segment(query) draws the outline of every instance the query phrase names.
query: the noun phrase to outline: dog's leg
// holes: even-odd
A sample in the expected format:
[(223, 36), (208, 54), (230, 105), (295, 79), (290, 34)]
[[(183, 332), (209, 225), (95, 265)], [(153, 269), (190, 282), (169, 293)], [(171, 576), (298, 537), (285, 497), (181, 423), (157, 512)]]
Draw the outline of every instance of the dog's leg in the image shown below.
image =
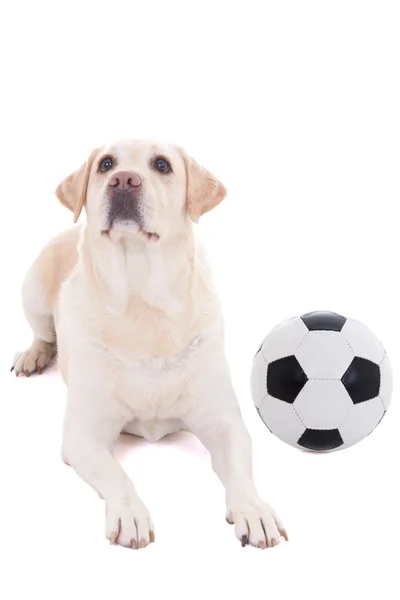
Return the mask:
[(196, 405), (186, 420), (186, 425), (198, 438), (210, 453), (213, 467), (225, 488), (227, 509), (226, 517), (228, 522), (235, 525), (235, 532), (242, 545), (249, 543), (260, 548), (277, 545), (281, 537), (288, 539), (283, 525), (272, 507), (261, 500), (253, 482), (252, 469), (252, 452), (250, 436), (244, 424), (228, 373), (221, 379), (221, 373), (214, 377), (205, 374), (203, 383), (198, 382), (196, 386)]
[(56, 338), (52, 311), (47, 302), (45, 291), (35, 271), (35, 267), (32, 267), (26, 277), (22, 289), (22, 297), (25, 316), (33, 332), (34, 339), (31, 345), (26, 351), (18, 352), (15, 356), (11, 370), (18, 376), (21, 372), (28, 376), (35, 372), (41, 373), (50, 363), (56, 352), (56, 346), (55, 342)]
[[(154, 528), (149, 514), (145, 506), (137, 494), (131, 481), (113, 456), (113, 447), (124, 425), (133, 417), (108, 395), (108, 381), (101, 380), (100, 369), (94, 382), (85, 381), (84, 376), (76, 380), (72, 374), (70, 379), (64, 429), (62, 454), (65, 462), (74, 468), (78, 475), (92, 487), (105, 502), (106, 514), (106, 537), (113, 543), (118, 543), (126, 547), (141, 548), (154, 541)], [(81, 374), (88, 370), (82, 363)]]

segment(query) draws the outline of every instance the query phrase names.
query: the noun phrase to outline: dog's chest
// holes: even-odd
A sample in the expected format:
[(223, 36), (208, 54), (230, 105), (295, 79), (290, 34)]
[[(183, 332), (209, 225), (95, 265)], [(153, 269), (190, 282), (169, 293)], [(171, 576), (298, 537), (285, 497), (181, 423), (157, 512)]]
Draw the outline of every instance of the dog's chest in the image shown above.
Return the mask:
[(122, 362), (117, 358), (110, 355), (110, 365), (114, 381), (114, 388), (120, 402), (131, 410), (132, 418), (144, 422), (153, 422), (152, 427), (156, 427), (156, 420), (181, 419), (189, 412), (193, 402), (188, 385), (195, 374), (198, 358), (199, 339), (195, 338), (180, 352), (165, 358), (150, 358), (142, 359), (136, 362)]
[(121, 361), (136, 362), (150, 356), (156, 359), (165, 359), (179, 354), (190, 342), (193, 332), (193, 317), (187, 305), (175, 312), (168, 312), (149, 306), (139, 299), (134, 299), (123, 316), (110, 313), (101, 315), (100, 343), (111, 350)]

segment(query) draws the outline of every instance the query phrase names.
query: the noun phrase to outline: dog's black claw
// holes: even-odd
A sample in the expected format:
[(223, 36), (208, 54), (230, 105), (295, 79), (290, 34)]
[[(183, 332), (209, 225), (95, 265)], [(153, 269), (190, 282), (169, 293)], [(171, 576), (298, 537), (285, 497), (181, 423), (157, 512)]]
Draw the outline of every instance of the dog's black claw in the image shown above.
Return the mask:
[(13, 365), (10, 370), (10, 372), (13, 372), (15, 367)]
[(245, 535), (243, 535), (242, 538), (241, 542), (241, 546), (244, 547), (247, 545), (248, 541), (248, 537)]

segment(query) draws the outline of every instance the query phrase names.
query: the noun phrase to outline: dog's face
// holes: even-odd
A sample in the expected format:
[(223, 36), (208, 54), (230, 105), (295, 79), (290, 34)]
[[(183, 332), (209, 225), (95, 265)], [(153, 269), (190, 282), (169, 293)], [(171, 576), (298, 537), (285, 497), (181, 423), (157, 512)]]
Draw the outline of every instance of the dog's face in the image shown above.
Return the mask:
[(89, 228), (114, 241), (118, 241), (122, 238), (132, 238), (139, 239), (147, 243), (170, 239), (184, 230), (188, 223), (188, 216), (197, 221), (200, 216), (215, 206), (224, 198), (226, 191), (223, 185), (178, 147), (173, 145), (166, 145), (138, 140), (130, 140), (115, 143), (93, 151), (85, 165), (62, 182), (58, 188), (56, 193), (60, 201), (74, 212), (76, 221), (85, 204)]
[(123, 236), (141, 236), (150, 241), (156, 241), (161, 237), (177, 234), (184, 224), (186, 196), (186, 175), (184, 161), (180, 152), (172, 146), (162, 146), (157, 144), (134, 141), (116, 143), (102, 148), (92, 164), (86, 198), (88, 221), (104, 235), (109, 235), (113, 241)]

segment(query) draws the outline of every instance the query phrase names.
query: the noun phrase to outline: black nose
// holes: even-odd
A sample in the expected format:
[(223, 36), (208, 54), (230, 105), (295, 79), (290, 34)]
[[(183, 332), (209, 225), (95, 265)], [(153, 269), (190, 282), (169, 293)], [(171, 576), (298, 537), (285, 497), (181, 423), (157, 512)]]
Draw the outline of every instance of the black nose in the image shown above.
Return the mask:
[(123, 191), (131, 188), (138, 187), (142, 184), (142, 179), (137, 173), (133, 172), (119, 171), (121, 172), (114, 173), (109, 182), (109, 186), (117, 189)]

